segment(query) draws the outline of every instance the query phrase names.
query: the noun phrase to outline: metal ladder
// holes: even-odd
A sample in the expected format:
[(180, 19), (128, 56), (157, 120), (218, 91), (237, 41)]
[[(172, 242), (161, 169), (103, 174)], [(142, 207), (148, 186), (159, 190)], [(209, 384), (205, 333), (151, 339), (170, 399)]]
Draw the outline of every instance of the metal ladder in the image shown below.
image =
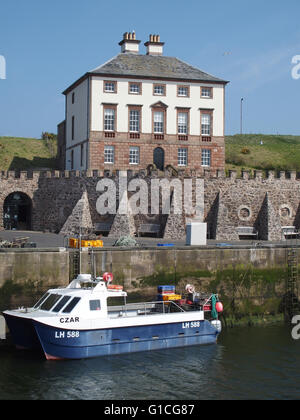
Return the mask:
[(297, 247), (287, 248), (287, 275), (286, 279), (285, 302), (285, 318), (288, 322), (299, 312), (298, 289), (299, 272), (298, 267), (298, 252), (299, 252)]

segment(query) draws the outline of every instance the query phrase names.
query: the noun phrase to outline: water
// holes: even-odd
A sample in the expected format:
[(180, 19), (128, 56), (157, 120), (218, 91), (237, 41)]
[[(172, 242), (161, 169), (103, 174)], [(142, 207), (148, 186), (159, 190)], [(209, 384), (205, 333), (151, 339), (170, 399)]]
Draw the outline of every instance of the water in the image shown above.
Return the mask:
[(219, 339), (218, 345), (193, 347), (101, 358), (89, 360), (54, 362), (48, 362), (32, 354), (4, 349), (0, 349), (0, 399), (21, 399), (25, 400), (48, 399), (63, 400), (68, 399), (127, 400), (163, 400), (240, 399), (300, 399), (300, 341), (294, 341), (291, 337), (291, 330), (286, 325), (249, 328), (239, 328), (223, 332)]

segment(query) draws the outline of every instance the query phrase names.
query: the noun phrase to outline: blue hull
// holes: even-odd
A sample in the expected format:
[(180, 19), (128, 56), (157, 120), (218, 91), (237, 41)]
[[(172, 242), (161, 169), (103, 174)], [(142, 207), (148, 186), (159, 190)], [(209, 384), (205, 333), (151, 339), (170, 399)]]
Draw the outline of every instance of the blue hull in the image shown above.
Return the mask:
[(8, 315), (4, 313), (3, 314), (6, 322), (10, 332), (13, 342), (17, 348), (27, 350), (42, 350), (42, 348), (35, 329), (31, 319), (26, 319), (16, 316)]
[(140, 326), (108, 329), (81, 331), (66, 330), (55, 328), (33, 321), (36, 332), (44, 352), (47, 359), (81, 359), (120, 354), (180, 347), (198, 345), (203, 345), (216, 343), (218, 332), (208, 321), (201, 321), (194, 323), (177, 323), (161, 325)]

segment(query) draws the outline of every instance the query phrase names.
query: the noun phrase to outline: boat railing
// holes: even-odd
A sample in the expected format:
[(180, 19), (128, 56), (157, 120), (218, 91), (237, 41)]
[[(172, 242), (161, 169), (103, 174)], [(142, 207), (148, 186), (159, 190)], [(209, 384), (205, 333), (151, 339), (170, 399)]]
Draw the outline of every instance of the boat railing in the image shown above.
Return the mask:
[[(178, 312), (185, 312), (185, 310), (178, 305), (173, 301), (167, 301), (169, 302), (161, 301), (157, 301), (153, 302), (146, 302), (126, 304), (119, 308), (119, 312), (124, 316), (134, 316), (151, 315), (155, 315), (171, 313)], [(113, 310), (113, 307), (110, 308)]]
[(203, 307), (210, 303), (212, 300), (213, 296), (217, 296), (216, 297), (218, 300), (218, 295), (216, 294), (211, 294), (209, 298), (204, 302)]

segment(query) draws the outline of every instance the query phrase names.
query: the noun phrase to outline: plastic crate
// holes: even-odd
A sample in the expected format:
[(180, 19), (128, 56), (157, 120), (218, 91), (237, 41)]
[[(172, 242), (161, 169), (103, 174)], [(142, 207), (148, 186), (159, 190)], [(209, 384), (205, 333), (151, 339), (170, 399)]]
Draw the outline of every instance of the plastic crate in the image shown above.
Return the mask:
[(158, 289), (158, 293), (162, 294), (166, 293), (170, 293), (171, 292), (175, 293), (175, 286), (167, 285), (165, 286), (158, 286), (157, 291)]
[(176, 301), (181, 300), (182, 296), (181, 295), (177, 295), (175, 294), (173, 295), (164, 295), (163, 297), (163, 301)]

